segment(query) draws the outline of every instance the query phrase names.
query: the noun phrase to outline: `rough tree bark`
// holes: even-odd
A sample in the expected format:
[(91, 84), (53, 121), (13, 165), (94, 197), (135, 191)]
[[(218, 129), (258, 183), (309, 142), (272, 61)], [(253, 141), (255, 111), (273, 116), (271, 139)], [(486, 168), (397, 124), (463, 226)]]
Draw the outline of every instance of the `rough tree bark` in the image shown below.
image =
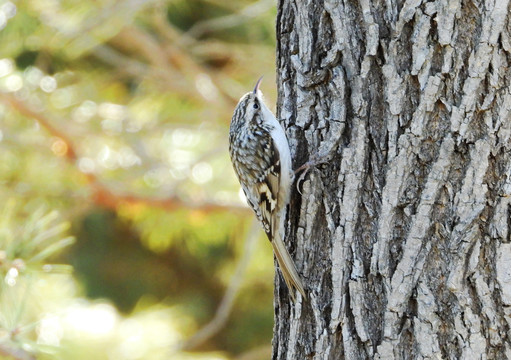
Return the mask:
[(278, 117), (288, 133), (296, 167), (316, 153), (330, 154), (332, 161), (309, 172), (303, 185), (303, 197), (296, 192), (292, 199), (286, 239), (309, 294), (309, 301), (292, 305), (281, 279), (276, 289), (273, 359), (511, 359), (511, 90), (511, 28), (509, 0), (450, 0), (424, 1), (362, 0), (358, 1), (318, 0), (297, 1), (279, 0), (277, 23)]

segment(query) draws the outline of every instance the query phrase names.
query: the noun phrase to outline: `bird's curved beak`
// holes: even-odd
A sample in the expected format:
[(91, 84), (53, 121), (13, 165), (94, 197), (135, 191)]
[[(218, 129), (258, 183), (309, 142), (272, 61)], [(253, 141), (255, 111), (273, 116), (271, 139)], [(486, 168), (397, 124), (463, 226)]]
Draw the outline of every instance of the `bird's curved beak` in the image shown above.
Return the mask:
[(258, 80), (256, 84), (253, 93), (254, 91), (254, 95), (255, 93), (256, 95), (259, 89), (260, 84), (263, 78), (263, 76), (261, 76)]

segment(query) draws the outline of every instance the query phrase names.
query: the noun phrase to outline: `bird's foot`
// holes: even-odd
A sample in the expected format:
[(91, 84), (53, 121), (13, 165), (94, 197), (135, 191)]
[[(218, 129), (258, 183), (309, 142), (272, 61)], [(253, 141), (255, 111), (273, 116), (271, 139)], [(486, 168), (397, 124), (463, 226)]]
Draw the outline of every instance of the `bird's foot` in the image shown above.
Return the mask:
[(302, 172), (297, 180), (297, 184), (296, 184), (298, 192), (302, 195), (302, 193), (300, 190), (300, 184), (304, 179), (310, 168), (329, 162), (331, 159), (331, 154), (323, 154), (317, 153), (311, 156), (310, 160), (305, 163), (296, 169), (294, 170), (295, 174)]

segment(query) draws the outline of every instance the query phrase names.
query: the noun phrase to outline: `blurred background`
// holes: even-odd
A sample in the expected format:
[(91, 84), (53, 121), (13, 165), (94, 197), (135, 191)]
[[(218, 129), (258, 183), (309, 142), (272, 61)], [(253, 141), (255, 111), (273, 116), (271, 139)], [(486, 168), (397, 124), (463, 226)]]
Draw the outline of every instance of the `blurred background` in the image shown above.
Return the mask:
[(262, 88), (272, 109), (276, 96), (274, 67), (275, 51), (274, 27), (276, 12), (274, 1), (186, 0), (0, 0), (0, 357), (4, 359), (216, 359), (258, 360), (270, 358), (273, 321), (273, 259), (271, 247), (242, 198), (228, 156), (228, 130), (232, 112), (239, 98), (253, 87), (260, 75), (265, 77)]

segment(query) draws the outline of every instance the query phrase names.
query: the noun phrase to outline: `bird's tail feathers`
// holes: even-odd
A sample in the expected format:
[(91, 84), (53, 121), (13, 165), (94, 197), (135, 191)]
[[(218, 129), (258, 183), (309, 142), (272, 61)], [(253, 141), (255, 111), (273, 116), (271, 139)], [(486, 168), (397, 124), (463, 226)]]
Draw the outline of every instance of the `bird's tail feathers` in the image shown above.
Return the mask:
[(278, 235), (274, 237), (272, 243), (274, 252), (276, 257), (284, 279), (291, 295), (294, 301), (296, 301), (295, 294), (295, 289), (299, 291), (304, 299), (306, 299), (305, 292), (302, 283), (295, 266), (293, 261), (282, 240), (280, 236)]

